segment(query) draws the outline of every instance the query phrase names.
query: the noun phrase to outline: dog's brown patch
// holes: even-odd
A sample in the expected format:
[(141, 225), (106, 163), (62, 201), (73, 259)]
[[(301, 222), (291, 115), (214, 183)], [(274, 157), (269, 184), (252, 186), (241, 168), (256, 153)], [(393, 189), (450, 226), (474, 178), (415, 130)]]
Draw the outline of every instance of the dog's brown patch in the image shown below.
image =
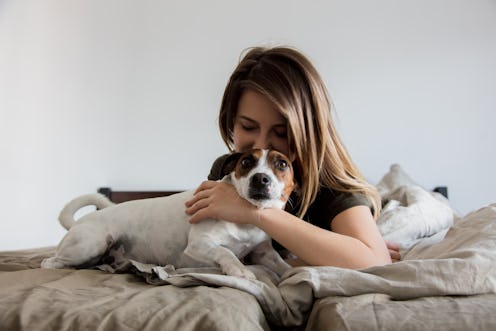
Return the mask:
[(259, 149), (253, 149), (242, 154), (237, 163), (235, 170), (235, 177), (240, 178), (246, 176), (258, 163), (263, 154), (263, 150)]
[(270, 150), (267, 157), (267, 161), (268, 165), (273, 171), (273, 172), (280, 182), (284, 182), (285, 184), (284, 194), (282, 196), (283, 201), (286, 202), (289, 197), (295, 186), (293, 168), (290, 160), (283, 154), (274, 150)]

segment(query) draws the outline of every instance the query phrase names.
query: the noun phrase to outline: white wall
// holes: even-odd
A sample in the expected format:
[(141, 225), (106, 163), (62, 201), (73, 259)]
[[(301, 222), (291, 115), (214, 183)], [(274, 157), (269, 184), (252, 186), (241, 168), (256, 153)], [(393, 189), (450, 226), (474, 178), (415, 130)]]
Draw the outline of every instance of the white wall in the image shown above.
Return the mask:
[(451, 202), (463, 213), (496, 201), (494, 172), (496, 157), (494, 152), (496, 113), (496, 0), (340, 1), (216, 1), (47, 0), (16, 1), (0, 0), (0, 171), (2, 219), (0, 223), (0, 249), (16, 249), (56, 244), (65, 232), (56, 220), (60, 208), (73, 196), (94, 191), (100, 186), (110, 186), (116, 189), (184, 189), (196, 187), (207, 174), (212, 161), (225, 150), (217, 131), (216, 119), (223, 88), (243, 49), (257, 44), (290, 44), (304, 51), (320, 70), (328, 85), (338, 113), (338, 128), (363, 173), (376, 183), (392, 163), (400, 163), (418, 182), (427, 187), (449, 185)]

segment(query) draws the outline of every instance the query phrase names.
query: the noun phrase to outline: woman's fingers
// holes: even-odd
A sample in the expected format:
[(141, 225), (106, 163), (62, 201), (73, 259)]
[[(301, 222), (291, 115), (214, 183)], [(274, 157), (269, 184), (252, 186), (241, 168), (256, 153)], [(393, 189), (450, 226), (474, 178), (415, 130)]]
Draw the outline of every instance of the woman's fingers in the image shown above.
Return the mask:
[(401, 256), (399, 252), (393, 250), (389, 250), (389, 252), (392, 262), (397, 262), (401, 260)]
[(209, 218), (216, 219), (220, 219), (236, 223), (246, 223), (250, 222), (250, 211), (257, 208), (246, 200), (240, 198), (235, 188), (230, 184), (222, 182), (206, 181), (201, 184), (192, 198), (185, 202), (186, 207), (185, 212), (190, 216), (189, 223), (196, 223)]
[(397, 262), (401, 260), (401, 256), (399, 251), (400, 249), (399, 245), (397, 243), (389, 241), (386, 241), (386, 245), (388, 249), (391, 259), (393, 262)]
[(388, 248), (389, 249), (397, 251), (399, 251), (400, 247), (399, 246), (396, 242), (389, 241), (385, 241)]
[(200, 211), (195, 213), (189, 218), (188, 222), (192, 224), (197, 223), (206, 218), (201, 214), (203, 214), (202, 211)]
[(190, 207), (200, 200), (210, 196), (211, 192), (211, 189), (218, 183), (216, 182), (210, 181), (206, 181), (201, 183), (199, 187), (196, 189), (192, 198), (185, 202), (186, 207)]
[(195, 195), (199, 192), (203, 190), (210, 189), (214, 187), (219, 183), (215, 181), (205, 181), (200, 184), (200, 185), (195, 191)]
[(186, 209), (185, 210), (186, 214), (191, 216), (189, 220), (190, 223), (196, 223), (204, 219), (214, 217), (213, 213), (216, 211), (211, 206), (213, 199), (214, 189), (221, 183), (214, 181), (203, 181), (200, 185), (196, 190), (192, 198), (185, 202)]
[(197, 193), (191, 198), (187, 201), (185, 202), (185, 206), (188, 208), (192, 207), (200, 201), (207, 199), (210, 195), (212, 193), (208, 190), (202, 190)]
[(194, 214), (200, 210), (205, 208), (209, 206), (210, 201), (211, 200), (206, 197), (204, 198), (194, 198), (190, 203), (186, 205), (187, 207), (185, 210), (186, 214), (190, 215)]

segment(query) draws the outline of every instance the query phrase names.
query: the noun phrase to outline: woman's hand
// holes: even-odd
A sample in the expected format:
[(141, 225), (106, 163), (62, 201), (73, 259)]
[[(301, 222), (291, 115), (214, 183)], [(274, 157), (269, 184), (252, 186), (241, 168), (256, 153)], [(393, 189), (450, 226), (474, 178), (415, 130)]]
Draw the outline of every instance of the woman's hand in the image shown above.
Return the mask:
[(224, 182), (210, 181), (205, 181), (197, 188), (192, 198), (185, 203), (186, 207), (186, 213), (192, 217), (189, 220), (190, 223), (196, 223), (208, 218), (219, 219), (241, 224), (255, 224), (257, 207), (240, 197), (233, 185)]
[(397, 262), (401, 261), (401, 256), (399, 252), (400, 249), (398, 244), (394, 242), (386, 241), (386, 245), (388, 249), (392, 262)]

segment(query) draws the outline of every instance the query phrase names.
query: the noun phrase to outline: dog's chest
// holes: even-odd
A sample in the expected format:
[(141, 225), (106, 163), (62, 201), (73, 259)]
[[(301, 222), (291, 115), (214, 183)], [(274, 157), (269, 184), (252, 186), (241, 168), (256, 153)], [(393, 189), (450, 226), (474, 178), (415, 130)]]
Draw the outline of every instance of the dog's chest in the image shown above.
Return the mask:
[(267, 234), (255, 226), (251, 225), (241, 225), (223, 221), (211, 220), (206, 220), (193, 226), (190, 233), (190, 240), (205, 240), (205, 242), (211, 242), (230, 249), (237, 257), (243, 257), (250, 253), (252, 249), (261, 243), (270, 239)]
[(227, 246), (232, 250), (234, 254), (241, 258), (245, 256), (252, 251), (254, 247), (258, 246), (260, 243), (269, 239), (268, 235), (264, 232), (258, 228), (252, 225), (241, 225), (223, 222), (226, 232), (222, 239), (219, 237), (220, 241), (224, 241), (223, 245)]
[(222, 222), (222, 226), (224, 227), (227, 236), (233, 239), (238, 242), (244, 242), (258, 244), (268, 238), (268, 237), (265, 233), (257, 227), (252, 225), (243, 225), (235, 224), (227, 222)]

